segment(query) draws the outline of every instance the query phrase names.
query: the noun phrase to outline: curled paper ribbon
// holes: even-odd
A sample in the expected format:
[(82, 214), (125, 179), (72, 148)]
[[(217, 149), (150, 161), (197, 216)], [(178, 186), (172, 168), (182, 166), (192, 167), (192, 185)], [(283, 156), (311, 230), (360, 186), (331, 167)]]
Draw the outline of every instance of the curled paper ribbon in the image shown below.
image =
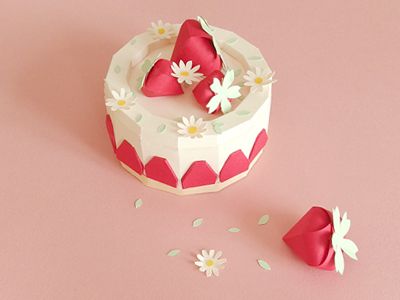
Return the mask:
[(354, 242), (343, 238), (350, 228), (350, 224), (346, 212), (343, 217), (341, 222), (338, 208), (333, 210), (333, 214), (325, 209), (320, 207), (312, 207), (283, 237), (284, 242), (289, 246), (296, 255), (309, 265), (326, 270), (335, 270), (343, 275), (344, 268), (343, 251), (355, 260), (358, 249)]
[(222, 65), (222, 61), (215, 48), (213, 42), (213, 37), (205, 31), (197, 20), (187, 19), (182, 25), (180, 29), (172, 55), (171, 60), (177, 63), (181, 60), (185, 62), (192, 61), (194, 65), (200, 65), (200, 72), (207, 76), (216, 70), (220, 70)]

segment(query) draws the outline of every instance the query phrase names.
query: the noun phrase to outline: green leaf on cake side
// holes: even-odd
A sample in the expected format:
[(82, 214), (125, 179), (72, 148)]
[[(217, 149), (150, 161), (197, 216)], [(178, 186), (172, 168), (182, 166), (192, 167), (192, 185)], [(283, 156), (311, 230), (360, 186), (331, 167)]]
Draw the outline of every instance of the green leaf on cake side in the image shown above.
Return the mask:
[(167, 254), (167, 256), (173, 257), (179, 255), (180, 251), (180, 249), (174, 249), (170, 250)]
[(121, 71), (121, 67), (118, 65), (117, 64), (114, 68), (114, 72), (117, 74), (119, 74)]
[(228, 229), (228, 232), (235, 233), (240, 232), (240, 228), (234, 227), (232, 227)]
[(142, 86), (143, 80), (145, 75), (143, 75), (137, 78), (137, 86), (136, 86), (138, 90), (140, 90)]
[(264, 225), (268, 223), (269, 219), (269, 215), (265, 215), (261, 216), (258, 222), (258, 225)]
[(203, 220), (202, 218), (199, 218), (195, 219), (192, 223), (192, 227), (193, 227), (195, 228), (200, 226), (201, 224), (202, 226)]
[(136, 39), (132, 39), (130, 43), (130, 45), (134, 45), (136, 43)]
[(214, 133), (220, 134), (222, 133), (222, 129), (221, 127), (225, 124), (218, 122), (214, 122), (212, 123), (213, 129), (216, 132)]
[(135, 208), (140, 208), (143, 204), (143, 200), (139, 198), (139, 200), (138, 198), (135, 202)]
[(257, 261), (260, 267), (266, 270), (271, 270), (271, 268), (269, 264), (267, 262), (262, 259), (258, 259)]
[(141, 121), (142, 120), (142, 116), (140, 113), (136, 115), (135, 120), (137, 123)]
[(166, 129), (166, 125), (164, 124), (160, 124), (157, 128), (157, 132), (159, 133), (163, 133)]

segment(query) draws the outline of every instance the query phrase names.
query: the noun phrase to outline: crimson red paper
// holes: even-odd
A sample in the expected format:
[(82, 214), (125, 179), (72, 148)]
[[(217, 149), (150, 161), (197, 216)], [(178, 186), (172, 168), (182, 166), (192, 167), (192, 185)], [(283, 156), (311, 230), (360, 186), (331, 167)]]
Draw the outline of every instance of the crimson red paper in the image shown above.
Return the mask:
[(241, 150), (238, 150), (234, 152), (229, 156), (220, 172), (219, 177), (221, 182), (223, 182), (231, 178), (248, 170), (249, 165), (249, 161)]
[(155, 156), (146, 164), (145, 168), (145, 172), (147, 177), (152, 179), (163, 183), (173, 187), (177, 187), (178, 180), (175, 174), (167, 160), (164, 158)]
[[(198, 84), (193, 90), (194, 97), (195, 97), (197, 101), (204, 109), (208, 111), (208, 109), (206, 106), (210, 100), (215, 94), (210, 88), (210, 86), (213, 82), (213, 78), (218, 78), (221, 82), (224, 77), (224, 75), (221, 71), (218, 70), (214, 71), (208, 76), (198, 83)], [(220, 112), (220, 106), (212, 113), (214, 114)]]
[(177, 63), (181, 60), (186, 63), (191, 60), (193, 62), (193, 66), (200, 65), (199, 73), (200, 72), (207, 76), (216, 70), (220, 70), (222, 65), (221, 59), (217, 53), (213, 44), (211, 36), (202, 29), (200, 24), (197, 20), (187, 19), (181, 26), (176, 42), (172, 55), (171, 60)]
[(118, 148), (116, 152), (117, 158), (122, 162), (128, 166), (133, 170), (140, 175), (143, 173), (143, 165), (138, 154), (136, 150), (128, 141), (124, 140)]
[(263, 149), (267, 142), (268, 138), (268, 136), (265, 129), (262, 129), (262, 130), (258, 135), (253, 146), (249, 156), (249, 160), (251, 163), (254, 159), (262, 149)]
[(182, 178), (182, 185), (183, 189), (192, 187), (208, 185), (215, 183), (217, 179), (217, 175), (214, 171), (209, 165), (206, 161), (196, 161), (191, 165), (185, 174)]
[(106, 117), (106, 126), (110, 141), (112, 145), (114, 153), (116, 153), (116, 143), (115, 139), (114, 130), (111, 118), (109, 114), (107, 114)]
[(159, 59), (154, 65), (146, 76), (142, 90), (143, 94), (149, 97), (157, 97), (162, 96), (179, 95), (184, 93), (181, 86), (176, 79), (176, 78), (171, 75), (172, 71), (171, 66), (172, 62), (164, 59)]
[(326, 270), (335, 270), (334, 253), (331, 240), (333, 232), (333, 224), (331, 212), (321, 207), (312, 207), (283, 237), (284, 242), (291, 248), (296, 255), (309, 265)]

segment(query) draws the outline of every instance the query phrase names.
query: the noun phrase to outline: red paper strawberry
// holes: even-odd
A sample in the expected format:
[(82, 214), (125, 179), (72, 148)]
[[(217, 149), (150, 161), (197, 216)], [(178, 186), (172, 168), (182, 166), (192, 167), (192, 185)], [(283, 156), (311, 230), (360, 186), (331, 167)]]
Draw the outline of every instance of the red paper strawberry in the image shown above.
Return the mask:
[(206, 76), (212, 73), (213, 71), (221, 69), (222, 63), (221, 59), (217, 53), (214, 46), (212, 37), (206, 32), (202, 28), (199, 22), (188, 18), (181, 26), (172, 55), (171, 60), (177, 63), (181, 60), (184, 62), (192, 61), (194, 65), (200, 65), (200, 72)]
[[(221, 72), (222, 71), (216, 70), (209, 75), (200, 82), (198, 84), (193, 90), (194, 97), (195, 97), (198, 103), (206, 110), (208, 110), (206, 106), (210, 100), (215, 94), (210, 88), (210, 86), (213, 82), (214, 78), (218, 78), (221, 82), (224, 76), (225, 75)], [(220, 111), (220, 107), (218, 107), (216, 111), (213, 113), (217, 113)]]
[(151, 69), (146, 76), (142, 89), (143, 94), (149, 97), (167, 96), (174, 95), (179, 95), (184, 93), (181, 86), (176, 79), (176, 78), (171, 75), (172, 71), (171, 66), (172, 62), (164, 59), (159, 59), (154, 65)]

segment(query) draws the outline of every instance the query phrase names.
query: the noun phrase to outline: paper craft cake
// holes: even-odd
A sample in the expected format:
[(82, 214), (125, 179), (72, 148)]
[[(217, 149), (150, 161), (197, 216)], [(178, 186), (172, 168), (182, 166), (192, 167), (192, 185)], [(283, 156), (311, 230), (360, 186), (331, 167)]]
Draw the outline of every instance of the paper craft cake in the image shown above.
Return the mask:
[(117, 158), (125, 169), (146, 185), (158, 189), (178, 194), (189, 194), (218, 191), (246, 176), (261, 154), (268, 138), (268, 126), (271, 102), (271, 88), (274, 75), (259, 50), (249, 42), (232, 32), (215, 27), (210, 27), (202, 17), (190, 19), (181, 24), (153, 23), (147, 31), (134, 37), (114, 55), (105, 80), (105, 97), (107, 110), (106, 125), (113, 148)]

